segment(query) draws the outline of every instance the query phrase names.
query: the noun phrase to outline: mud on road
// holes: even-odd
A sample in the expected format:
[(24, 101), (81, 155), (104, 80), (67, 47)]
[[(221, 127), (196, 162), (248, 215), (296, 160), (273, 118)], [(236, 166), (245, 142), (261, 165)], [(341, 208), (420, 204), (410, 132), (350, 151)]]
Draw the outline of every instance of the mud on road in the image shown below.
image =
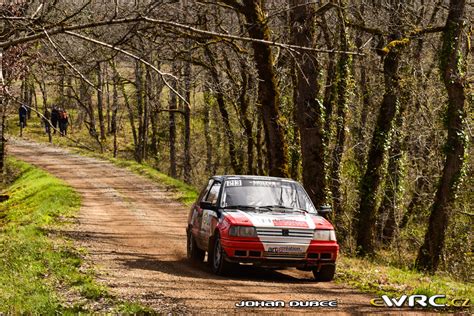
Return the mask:
[[(173, 200), (173, 193), (163, 185), (158, 184), (101, 160), (77, 155), (63, 149), (21, 140), (9, 140), (8, 152), (20, 159), (37, 166), (62, 179), (82, 195), (82, 205), (77, 219), (79, 223), (69, 232), (77, 246), (86, 248), (88, 252), (87, 259), (98, 271), (98, 279), (109, 287), (112, 293), (123, 299), (139, 301), (143, 304), (161, 312), (186, 313), (242, 313), (256, 310), (236, 309), (234, 305), (242, 300), (281, 300), (287, 302), (294, 300), (338, 300), (338, 308), (330, 311), (339, 313), (372, 312), (381, 311), (370, 306), (369, 302), (374, 296), (358, 293), (356, 290), (333, 283), (317, 283), (313, 281), (312, 273), (295, 270), (270, 271), (243, 266), (230, 277), (218, 277), (209, 272), (206, 264), (192, 264), (186, 258), (186, 237), (185, 232), (188, 208)], [(305, 312), (329, 312), (319, 308), (293, 309), (270, 309), (258, 310), (272, 313)]]

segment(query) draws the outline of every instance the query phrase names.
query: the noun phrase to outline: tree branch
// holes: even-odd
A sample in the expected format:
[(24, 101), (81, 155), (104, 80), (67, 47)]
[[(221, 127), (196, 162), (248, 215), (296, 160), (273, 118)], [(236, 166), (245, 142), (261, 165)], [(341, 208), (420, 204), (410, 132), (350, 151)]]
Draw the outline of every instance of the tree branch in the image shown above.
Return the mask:
[[(68, 26), (61, 25), (48, 28), (46, 30), (50, 36), (63, 33), (72, 34), (68, 32), (84, 29), (109, 25), (123, 24), (140, 22), (141, 21), (159, 25), (163, 25), (188, 31), (194, 33), (211, 37), (212, 38), (224, 38), (241, 41), (261, 43), (286, 49), (297, 51), (305, 51), (325, 53), (334, 53), (356, 55), (365, 55), (358, 52), (343, 51), (323, 49), (287, 44), (274, 41), (265, 40), (235, 35), (221, 33), (199, 29), (191, 26), (171, 21), (138, 16), (140, 17), (101, 21), (90, 23), (80, 24)], [(12, 46), (21, 44), (40, 39), (45, 38), (46, 34), (42, 31), (32, 35), (14, 39), (0, 43), (0, 48), (6, 48)], [(83, 36), (76, 33), (72, 33), (78, 36)], [(113, 46), (107, 43), (112, 48)]]
[(59, 55), (75, 72), (88, 84), (95, 89), (99, 91), (101, 91), (101, 89), (97, 87), (91, 82), (77, 69), (72, 64), (62, 53), (54, 42), (50, 37), (46, 31), (45, 29), (44, 32), (47, 37), (47, 38), (53, 47), (54, 49)]
[(354, 55), (365, 55), (358, 52), (343, 51), (323, 49), (287, 44), (279, 42), (253, 38), (235, 35), (219, 33), (200, 29), (188, 25), (184, 25), (176, 22), (155, 19), (147, 17), (143, 17), (143, 20), (152, 23), (163, 25), (171, 26), (189, 31), (195, 33), (208, 36), (212, 38), (224, 38), (242, 41), (251, 42), (255, 42), (269, 45), (279, 47), (286, 49), (297, 51), (305, 51), (325, 53), (334, 53)]
[(165, 73), (161, 71), (152, 64), (136, 55), (118, 47), (112, 45), (92, 38), (73, 32), (69, 31), (65, 31), (65, 34), (71, 35), (78, 38), (103, 46), (122, 53), (139, 61), (146, 65), (158, 73), (163, 81), (167, 87), (181, 99), (185, 104), (190, 105), (186, 99), (175, 89), (170, 85), (166, 79), (166, 76), (172, 77), (173, 79), (178, 80), (175, 76), (169, 73)]

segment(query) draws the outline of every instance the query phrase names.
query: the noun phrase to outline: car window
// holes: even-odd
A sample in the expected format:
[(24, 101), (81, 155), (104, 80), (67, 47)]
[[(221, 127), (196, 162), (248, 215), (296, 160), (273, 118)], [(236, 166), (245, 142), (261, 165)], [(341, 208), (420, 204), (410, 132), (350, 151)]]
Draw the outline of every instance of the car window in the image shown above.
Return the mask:
[(205, 187), (201, 192), (201, 195), (200, 193), (198, 201), (205, 201), (205, 197), (206, 197), (212, 184), (214, 180), (212, 179), (210, 179)]
[(214, 205), (218, 202), (217, 201), (221, 185), (221, 183), (219, 182), (214, 182), (214, 183), (209, 191), (209, 192), (205, 200), (205, 201), (210, 203)]
[(300, 208), (301, 208), (311, 213), (316, 213), (316, 210), (313, 205), (310, 199), (306, 193), (303, 190), (299, 189), (298, 191), (299, 195), (298, 193)]

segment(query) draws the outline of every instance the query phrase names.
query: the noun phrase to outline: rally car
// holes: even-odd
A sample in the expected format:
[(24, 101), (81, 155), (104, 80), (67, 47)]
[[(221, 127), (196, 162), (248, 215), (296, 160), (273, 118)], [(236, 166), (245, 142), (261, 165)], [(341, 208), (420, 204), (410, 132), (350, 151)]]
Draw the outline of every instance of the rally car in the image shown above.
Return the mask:
[(333, 279), (339, 247), (337, 243), (333, 225), (320, 215), (331, 210), (327, 208), (316, 210), (306, 192), (298, 182), (289, 179), (272, 177), (227, 175), (210, 177), (209, 181), (190, 210), (187, 229), (187, 257), (194, 260), (203, 261), (207, 251), (209, 265), (215, 274), (224, 274), (229, 272), (238, 264), (250, 264), (272, 268), (296, 267), (302, 270), (313, 271), (316, 281), (329, 281)]

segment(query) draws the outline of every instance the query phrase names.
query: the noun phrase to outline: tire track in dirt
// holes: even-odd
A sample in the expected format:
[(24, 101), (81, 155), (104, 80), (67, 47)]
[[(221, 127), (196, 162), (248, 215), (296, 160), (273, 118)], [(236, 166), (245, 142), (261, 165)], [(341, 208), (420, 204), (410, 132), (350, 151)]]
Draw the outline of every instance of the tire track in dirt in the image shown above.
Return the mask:
[(123, 299), (136, 300), (161, 312), (186, 313), (231, 313), (256, 312), (248, 309), (236, 309), (234, 305), (242, 300), (282, 300), (286, 302), (293, 300), (338, 300), (338, 309), (326, 310), (318, 308), (304, 309), (264, 309), (270, 313), (337, 312), (341, 313), (376, 312), (381, 310), (370, 306), (369, 301), (374, 297), (334, 283), (315, 283), (312, 279), (312, 273), (294, 270), (272, 271), (243, 267), (231, 277), (221, 277), (211, 274), (205, 264), (194, 264), (186, 261), (186, 239), (185, 232), (188, 208), (173, 200), (173, 194), (165, 187), (101, 160), (77, 155), (66, 150), (46, 145), (17, 139), (9, 141), (8, 151), (17, 158), (40, 167), (65, 181), (82, 195), (82, 206), (78, 216), (78, 223), (68, 232), (76, 244), (88, 250), (88, 260), (99, 270), (99, 280), (111, 288), (112, 292)]

